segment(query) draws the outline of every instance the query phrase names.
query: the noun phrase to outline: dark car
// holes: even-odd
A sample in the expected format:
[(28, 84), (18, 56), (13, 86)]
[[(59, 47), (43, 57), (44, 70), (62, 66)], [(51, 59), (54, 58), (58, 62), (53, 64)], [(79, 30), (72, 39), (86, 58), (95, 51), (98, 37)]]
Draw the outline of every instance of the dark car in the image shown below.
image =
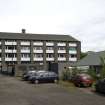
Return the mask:
[(45, 71), (47, 72), (37, 72), (37, 75), (35, 76), (31, 76), (29, 79), (29, 81), (36, 84), (44, 82), (58, 82), (58, 76), (55, 72), (51, 72)]
[(30, 71), (28, 71), (23, 74), (22, 79), (23, 80), (27, 81), (28, 80), (30, 76), (36, 75), (36, 71), (34, 70)]
[(79, 74), (75, 76), (73, 80), (73, 81), (75, 85), (76, 86), (81, 87), (82, 86), (89, 87), (93, 84), (93, 80), (91, 76), (87, 74)]
[(96, 91), (101, 93), (105, 93), (105, 77), (104, 79), (98, 80), (95, 85), (95, 87)]

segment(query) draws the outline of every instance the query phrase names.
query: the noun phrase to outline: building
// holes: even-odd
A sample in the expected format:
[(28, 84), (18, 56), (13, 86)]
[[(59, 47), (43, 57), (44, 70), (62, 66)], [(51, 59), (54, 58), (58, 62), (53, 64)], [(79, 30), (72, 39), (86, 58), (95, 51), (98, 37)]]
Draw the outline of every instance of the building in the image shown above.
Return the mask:
[(12, 33), (0, 32), (0, 65), (1, 71), (8, 71), (8, 72), (15, 69), (15, 71), (18, 70), (18, 72), (21, 68), (21, 70), (32, 69), (46, 69), (47, 71), (49, 62), (58, 63), (68, 63), (66, 62), (72, 63), (77, 61), (80, 58), (81, 42), (72, 37), (68, 35), (56, 35), (50, 34), (52, 35), (44, 34), (30, 34), (26, 33), (25, 29), (22, 29), (22, 33)]
[(102, 63), (101, 58), (103, 58), (104, 60), (105, 56), (105, 51), (101, 51), (99, 52), (89, 52), (87, 56), (75, 63), (74, 66), (79, 66), (83, 67), (84, 66), (88, 66), (90, 70), (91, 69), (96, 71), (96, 73), (100, 73), (100, 71), (102, 68)]

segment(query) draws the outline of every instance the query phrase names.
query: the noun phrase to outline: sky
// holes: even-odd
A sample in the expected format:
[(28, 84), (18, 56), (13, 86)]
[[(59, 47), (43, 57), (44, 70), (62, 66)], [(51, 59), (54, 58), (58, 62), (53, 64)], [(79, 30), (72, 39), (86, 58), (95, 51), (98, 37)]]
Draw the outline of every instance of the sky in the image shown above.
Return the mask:
[(83, 52), (90, 51), (101, 51), (105, 50), (105, 0), (0, 0), (0, 32), (18, 32), (20, 33), (22, 28), (24, 28), (26, 29), (26, 33), (30, 33), (49, 34), (65, 34), (70, 35), (79, 40), (80, 42), (81, 40), (81, 49)]

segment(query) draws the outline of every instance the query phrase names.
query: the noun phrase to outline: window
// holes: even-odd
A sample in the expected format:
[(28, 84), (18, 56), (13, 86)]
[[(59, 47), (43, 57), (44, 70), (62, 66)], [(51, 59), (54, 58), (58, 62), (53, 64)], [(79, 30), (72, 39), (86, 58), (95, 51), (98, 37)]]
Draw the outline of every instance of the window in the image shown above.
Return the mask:
[(58, 47), (58, 50), (66, 50), (66, 48), (64, 47)]
[(37, 50), (42, 50), (42, 47), (35, 47), (32, 49)]
[(4, 56), (7, 58), (14, 58), (18, 55), (16, 54), (9, 53)]
[(46, 44), (46, 46), (54, 46), (54, 42), (50, 41), (47, 41)]
[(57, 54), (59, 55), (57, 56), (62, 58), (66, 56), (63, 54)]
[(43, 56), (43, 54), (34, 54), (34, 57), (37, 58), (42, 58)]
[(21, 47), (21, 50), (30, 50), (30, 47)]
[(30, 41), (26, 40), (22, 41), (20, 42), (22, 43), (30, 43)]
[(53, 47), (47, 47), (46, 50), (53, 50)]
[(52, 54), (47, 54), (46, 57), (49, 58), (53, 58), (55, 56)]
[(66, 46), (66, 43), (64, 42), (58, 42), (58, 46)]
[(72, 51), (76, 51), (76, 48), (74, 47), (70, 47), (69, 50)]
[(5, 42), (16, 42), (16, 40), (5, 40)]
[(0, 57), (1, 59), (1, 55), (2, 55), (0, 52)]
[(24, 58), (29, 58), (30, 56), (30, 54), (21, 54), (21, 57)]
[(71, 54), (70, 57), (73, 58), (77, 57), (77, 55), (73, 54)]
[(16, 46), (6, 46), (6, 49), (11, 50), (17, 49), (16, 48)]
[(23, 46), (27, 46), (28, 45), (29, 46), (30, 45), (30, 41), (22, 41), (19, 43)]

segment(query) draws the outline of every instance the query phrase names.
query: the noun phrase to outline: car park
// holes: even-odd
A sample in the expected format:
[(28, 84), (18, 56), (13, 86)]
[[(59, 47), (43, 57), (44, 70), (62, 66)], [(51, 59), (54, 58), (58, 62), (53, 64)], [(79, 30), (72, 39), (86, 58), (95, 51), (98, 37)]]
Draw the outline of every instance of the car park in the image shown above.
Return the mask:
[(73, 82), (75, 86), (82, 87), (82, 86), (85, 87), (91, 87), (93, 83), (93, 80), (91, 76), (87, 74), (78, 74), (73, 78)]
[(96, 91), (101, 93), (105, 93), (105, 78), (103, 79), (101, 79), (96, 82), (95, 87)]
[(34, 76), (31, 76), (29, 79), (29, 81), (36, 84), (44, 82), (56, 82), (57, 83), (59, 79), (57, 74), (55, 72), (51, 72), (47, 71), (45, 72), (36, 72), (38, 73)]

